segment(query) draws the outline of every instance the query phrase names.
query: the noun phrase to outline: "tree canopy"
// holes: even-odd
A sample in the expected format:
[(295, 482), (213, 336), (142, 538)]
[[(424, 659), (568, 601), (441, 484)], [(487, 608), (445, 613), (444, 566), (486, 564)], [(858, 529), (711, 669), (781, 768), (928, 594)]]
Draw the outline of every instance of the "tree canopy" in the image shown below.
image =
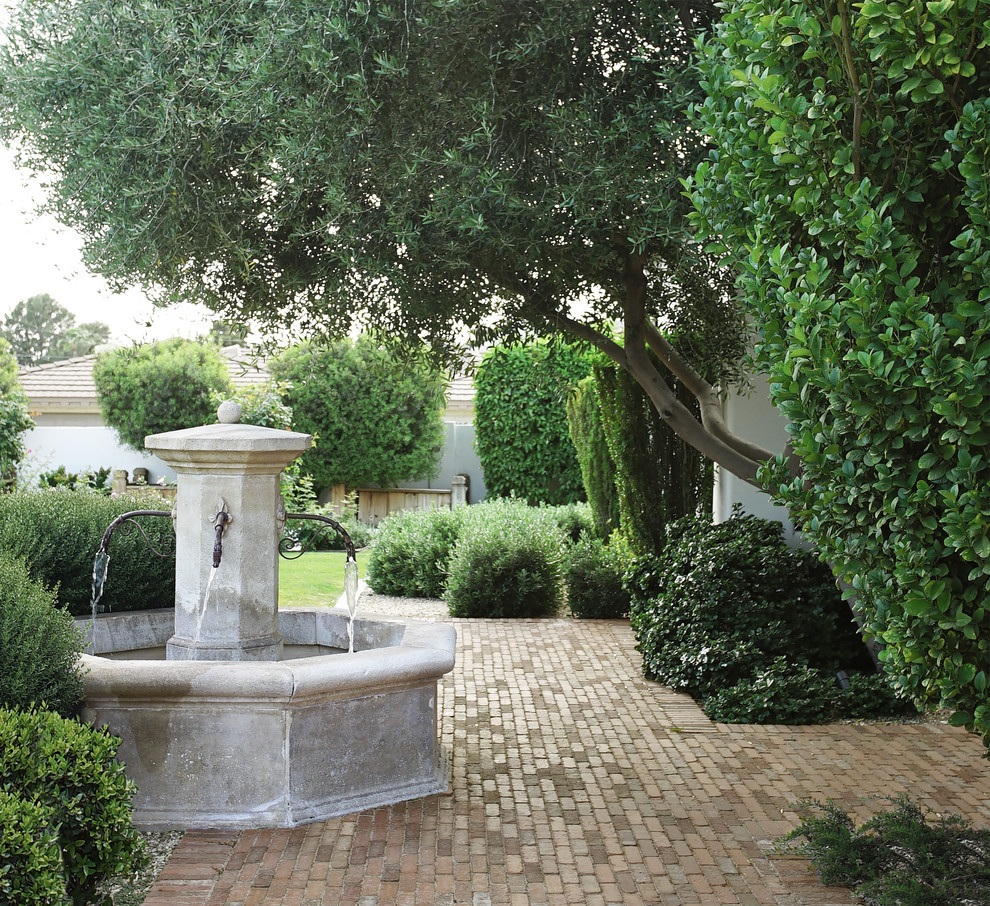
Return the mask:
[(16, 465), (25, 455), (24, 433), (35, 426), (28, 407), (28, 402), (19, 385), (18, 378), (17, 360), (7, 341), (0, 336), (0, 491), (8, 489), (12, 484), (16, 476)]
[(734, 0), (705, 55), (708, 100), (699, 112), (699, 125), (717, 144), (694, 181), (698, 226), (740, 266), (738, 288), (762, 335), (757, 357), (770, 374), (772, 400), (786, 418), (799, 473), (781, 463), (766, 475), (800, 527), (852, 589), (867, 628), (880, 642), (886, 668), (915, 699), (954, 709), (953, 722), (975, 728), (990, 745), (990, 405), (990, 7), (986, 2), (897, 0), (851, 4), (841, 0)]
[(435, 475), (444, 443), (442, 412), (445, 382), (440, 374), (426, 365), (398, 359), (366, 335), (353, 342), (347, 339), (324, 345), (309, 343), (288, 349), (268, 364), (273, 377), (284, 385), (284, 398), (292, 413), (294, 429), (314, 435), (315, 445), (301, 457), (302, 466), (320, 489), (343, 483), (352, 488), (370, 485), (391, 486), (400, 481), (426, 479)]
[(216, 411), (212, 394), (230, 393), (231, 388), (227, 366), (215, 346), (194, 341), (175, 339), (116, 349), (99, 355), (92, 371), (105, 423), (116, 431), (123, 443), (139, 451), (144, 450), (144, 439), (148, 435), (214, 423)]
[(106, 341), (109, 336), (109, 327), (101, 322), (88, 322), (77, 326), (75, 315), (47, 294), (39, 294), (18, 303), (0, 324), (0, 335), (6, 339), (13, 349), (19, 365), (34, 365), (54, 360), (92, 353), (97, 345)]
[[(312, 331), (341, 336), (356, 320), (411, 343), (449, 349), (464, 328), (479, 341), (564, 330), (595, 343), (635, 376), (673, 429), (723, 465), (751, 481), (769, 452), (732, 436), (723, 425), (718, 386), (735, 375), (746, 329), (720, 270), (685, 238), (680, 178), (691, 171), (705, 143), (685, 117), (689, 102), (702, 100), (693, 61), (693, 40), (716, 19), (714, 0), (449, 0), (351, 4), (145, 0), (31, 0), (13, 14), (0, 64), (0, 137), (18, 143), (20, 163), (52, 174), (50, 211), (82, 232), (88, 262), (119, 285), (139, 281), (160, 298), (201, 299), (234, 320), (293, 321)], [(667, 367), (702, 401), (700, 423), (668, 387)], [(683, 339), (677, 350), (660, 334), (659, 324)], [(622, 340), (610, 339), (613, 320), (623, 324)], [(663, 363), (659, 370), (645, 351), (649, 346)]]

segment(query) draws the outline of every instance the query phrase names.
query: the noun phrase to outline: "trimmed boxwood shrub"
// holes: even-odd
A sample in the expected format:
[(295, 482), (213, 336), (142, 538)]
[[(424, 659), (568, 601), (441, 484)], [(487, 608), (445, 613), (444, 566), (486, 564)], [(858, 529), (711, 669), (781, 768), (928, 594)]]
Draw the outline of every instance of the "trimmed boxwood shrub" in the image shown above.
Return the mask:
[(625, 564), (620, 544), (608, 544), (590, 535), (585, 535), (569, 547), (566, 553), (566, 580), (568, 605), (573, 615), (580, 618), (597, 619), (618, 619), (629, 615), (630, 597), (623, 583)]
[[(171, 502), (154, 497), (109, 497), (84, 491), (61, 489), (42, 489), (0, 496), (0, 550), (7, 550), (23, 559), (32, 577), (56, 591), (58, 603), (75, 616), (90, 615), (93, 562), (101, 539), (108, 525), (120, 514), (137, 509), (170, 510)], [(174, 607), (174, 558), (158, 558), (150, 552), (139, 532), (120, 529), (114, 534), (110, 547), (110, 568), (100, 608), (118, 611)], [(174, 535), (171, 520), (166, 518), (144, 518), (140, 525), (160, 550), (174, 550)]]
[[(787, 547), (779, 523), (739, 515), (715, 525), (709, 519), (688, 517), (669, 526), (667, 544), (661, 554), (638, 558), (626, 579), (631, 595), (631, 620), (643, 657), (646, 676), (699, 698), (707, 710), (709, 699), (720, 720), (745, 720), (751, 714), (766, 722), (813, 722), (832, 717), (837, 672), (872, 674), (876, 671), (860, 638), (848, 606), (844, 604), (829, 570), (812, 551)], [(892, 701), (883, 690), (873, 690), (881, 713)], [(795, 698), (803, 688), (807, 700), (798, 708)]]
[(381, 523), (367, 564), (366, 579), (374, 593), (410, 597), (441, 598), (447, 583), (450, 556), (469, 509), (463, 508), (422, 511), (407, 511), (394, 514)]
[(24, 798), (16, 793), (0, 790), (0, 900), (4, 904), (29, 904), (33, 906), (63, 906), (66, 902), (66, 889), (61, 855), (56, 834), (48, 822), (50, 813), (38, 803)]
[(57, 607), (54, 593), (31, 579), (24, 564), (8, 552), (0, 550), (0, 708), (23, 708), (44, 702), (51, 709), (65, 716), (73, 713), (84, 695), (78, 664), (78, 656), (83, 646), (81, 635), (68, 612)]
[(444, 598), (453, 617), (521, 618), (549, 616), (557, 613), (563, 599), (563, 548), (565, 540), (550, 509), (528, 507), (523, 501), (500, 499), (471, 509), (450, 558), (449, 577)]
[(46, 826), (56, 833), (64, 867), (66, 897), (73, 906), (86, 906), (95, 900), (97, 888), (105, 879), (139, 868), (144, 858), (142, 843), (131, 821), (131, 801), (135, 787), (124, 775), (123, 766), (114, 759), (119, 741), (105, 732), (42, 709), (26, 711), (0, 709), (0, 791), (16, 795), (38, 805), (44, 812)]

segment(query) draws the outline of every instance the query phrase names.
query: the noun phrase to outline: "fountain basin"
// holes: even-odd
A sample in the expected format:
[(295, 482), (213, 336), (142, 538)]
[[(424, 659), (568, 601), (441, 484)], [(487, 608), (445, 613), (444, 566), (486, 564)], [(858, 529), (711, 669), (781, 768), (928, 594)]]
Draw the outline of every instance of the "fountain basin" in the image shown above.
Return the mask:
[(138, 788), (133, 803), (135, 824), (146, 829), (289, 827), (445, 791), (449, 784), (446, 758), (438, 740), (437, 681), (454, 666), (455, 632), (448, 624), (397, 621), (368, 614), (354, 621), (355, 653), (347, 654), (347, 613), (326, 608), (287, 608), (278, 610), (278, 626), (288, 658), (294, 652), (305, 656), (279, 661), (171, 661), (147, 659), (148, 654), (164, 647), (173, 630), (172, 611), (105, 615), (89, 626), (92, 654), (82, 655), (85, 690), (84, 719), (106, 727), (122, 740), (117, 756)]

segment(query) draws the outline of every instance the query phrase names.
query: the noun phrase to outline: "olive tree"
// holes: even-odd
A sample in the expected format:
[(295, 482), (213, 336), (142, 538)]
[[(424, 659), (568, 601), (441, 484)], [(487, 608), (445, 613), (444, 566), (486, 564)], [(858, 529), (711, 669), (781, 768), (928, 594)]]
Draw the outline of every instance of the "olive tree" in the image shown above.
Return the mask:
[(848, 584), (889, 673), (915, 699), (954, 709), (952, 721), (990, 737), (990, 260), (990, 6), (976, 0), (869, 0), (855, 4), (840, 0), (733, 0), (703, 54), (708, 99), (698, 111), (698, 125), (716, 144), (692, 184), (701, 233), (741, 266), (737, 289), (760, 330), (759, 361), (770, 373), (772, 400), (785, 416), (798, 469), (780, 459), (765, 475), (804, 532)]
[[(140, 281), (156, 297), (205, 301), (226, 317), (341, 336), (357, 322), (417, 346), (451, 349), (462, 336), (479, 342), (564, 331), (593, 343), (632, 375), (677, 434), (751, 483), (771, 452), (732, 435), (723, 421), (720, 388), (734, 377), (745, 342), (745, 321), (726, 289), (726, 274), (685, 237), (680, 179), (692, 171), (705, 142), (685, 116), (689, 103), (701, 101), (692, 43), (717, 17), (715, 0), (410, 0), (404, 3), (242, 2), (151, 0), (29, 0), (13, 13), (0, 59), (0, 137), (17, 145), (19, 162), (49, 175), (50, 212), (82, 233), (86, 260), (118, 286)], [(699, 418), (670, 389), (671, 373), (700, 400)]]

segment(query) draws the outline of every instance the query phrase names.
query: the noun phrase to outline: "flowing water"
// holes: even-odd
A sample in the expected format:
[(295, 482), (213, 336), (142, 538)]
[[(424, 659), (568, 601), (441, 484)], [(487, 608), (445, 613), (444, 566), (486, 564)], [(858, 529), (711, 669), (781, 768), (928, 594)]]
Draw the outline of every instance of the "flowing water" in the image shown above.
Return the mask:
[(211, 566), (210, 572), (203, 598), (202, 605), (198, 613), (196, 623), (194, 636), (192, 641), (195, 643), (199, 642), (201, 630), (207, 608), (210, 592), (219, 567), (215, 566)]
[(96, 555), (94, 562), (92, 578), (91, 609), (93, 622), (95, 622), (99, 600), (102, 596), (107, 576), (110, 558), (109, 553), (101, 548)]
[(353, 627), (357, 603), (357, 594), (359, 582), (359, 570), (356, 560), (346, 560), (345, 565), (345, 590), (347, 606), (349, 614), (348, 630), (349, 646), (349, 653), (354, 653), (354, 636)]

